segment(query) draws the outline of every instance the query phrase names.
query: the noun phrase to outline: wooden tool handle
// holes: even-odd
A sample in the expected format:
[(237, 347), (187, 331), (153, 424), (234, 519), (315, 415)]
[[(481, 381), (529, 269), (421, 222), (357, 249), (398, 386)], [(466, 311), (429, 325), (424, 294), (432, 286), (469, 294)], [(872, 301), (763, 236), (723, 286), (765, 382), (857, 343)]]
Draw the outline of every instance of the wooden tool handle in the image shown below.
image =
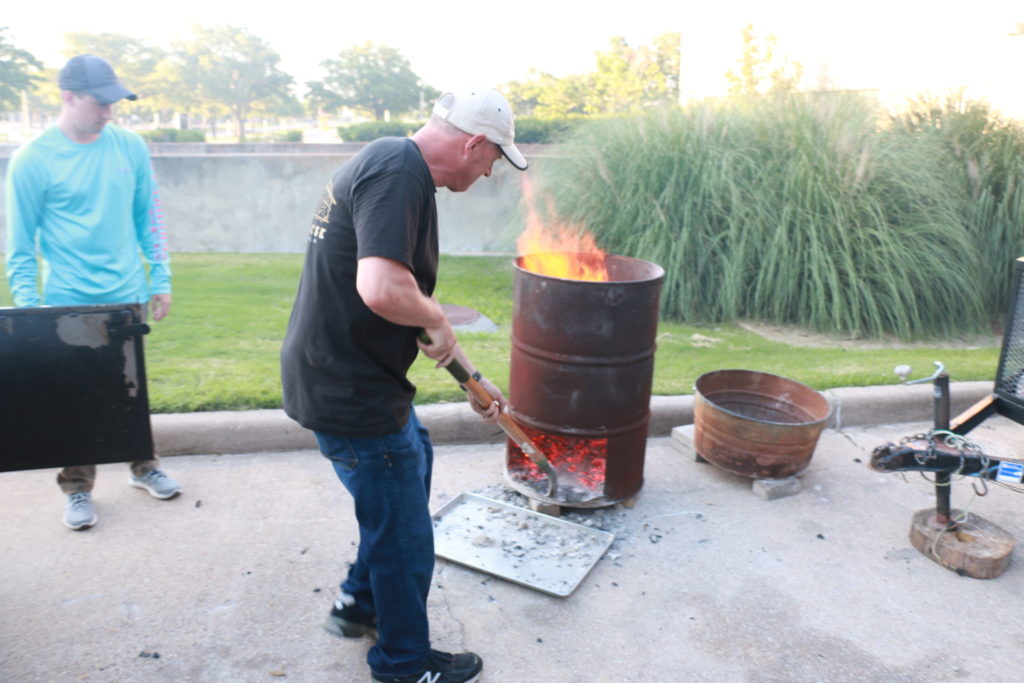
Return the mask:
[[(530, 437), (514, 419), (507, 412), (501, 412), (498, 418), (498, 424), (515, 443), (530, 457), (540, 464), (540, 461), (546, 461), (545, 457), (535, 445)], [(495, 400), (485, 388), (475, 379), (471, 377), (463, 385), (479, 405), (488, 406)]]
[[(548, 467), (547, 460), (543, 453), (537, 448), (530, 437), (522, 428), (508, 413), (502, 412), (498, 419), (498, 424), (513, 441), (532, 459), (541, 467)], [(485, 407), (490, 405), (495, 400), (476, 378), (471, 375), (458, 360), (453, 359), (446, 368), (449, 372), (464, 389), (473, 396), (477, 403)], [(425, 331), (421, 330), (418, 335), (421, 341), (428, 344), (432, 341)]]

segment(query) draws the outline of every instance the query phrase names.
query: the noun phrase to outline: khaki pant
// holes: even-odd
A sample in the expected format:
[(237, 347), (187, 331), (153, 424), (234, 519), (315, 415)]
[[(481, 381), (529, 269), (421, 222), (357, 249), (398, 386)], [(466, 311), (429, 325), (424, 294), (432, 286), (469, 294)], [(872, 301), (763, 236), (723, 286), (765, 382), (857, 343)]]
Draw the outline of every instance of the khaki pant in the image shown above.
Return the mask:
[[(63, 468), (57, 475), (57, 482), (64, 494), (69, 494), (81, 492), (91, 492), (95, 483), (96, 465), (83, 465)], [(135, 461), (130, 463), (130, 469), (133, 476), (140, 477), (157, 468), (159, 463), (158, 457), (151, 460)]]
[[(96, 465), (83, 465), (63, 468), (57, 475), (57, 482), (64, 494), (69, 494), (83, 492), (91, 492), (95, 483)], [(136, 461), (129, 463), (132, 476), (140, 477), (155, 469), (159, 466), (159, 459), (155, 457), (151, 460)], [(148, 322), (149, 306), (148, 302), (142, 306), (142, 316), (143, 322)]]

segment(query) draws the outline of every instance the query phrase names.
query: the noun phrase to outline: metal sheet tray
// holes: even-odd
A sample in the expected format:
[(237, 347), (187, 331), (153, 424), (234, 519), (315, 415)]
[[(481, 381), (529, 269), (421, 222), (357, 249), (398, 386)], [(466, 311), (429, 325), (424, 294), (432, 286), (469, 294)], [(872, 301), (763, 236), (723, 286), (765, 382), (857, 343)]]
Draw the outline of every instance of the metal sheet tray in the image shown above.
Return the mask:
[(573, 592), (614, 541), (612, 534), (469, 493), (462, 493), (433, 513), (435, 554), (440, 557), (554, 596), (567, 597)]

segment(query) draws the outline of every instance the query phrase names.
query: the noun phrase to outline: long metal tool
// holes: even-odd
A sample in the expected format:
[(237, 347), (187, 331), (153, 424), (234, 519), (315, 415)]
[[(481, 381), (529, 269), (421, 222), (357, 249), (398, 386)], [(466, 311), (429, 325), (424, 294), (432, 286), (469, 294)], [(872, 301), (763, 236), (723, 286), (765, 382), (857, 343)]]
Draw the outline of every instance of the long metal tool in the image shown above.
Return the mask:
[[(498, 419), (498, 424), (516, 444), (545, 474), (547, 478), (547, 497), (552, 498), (557, 490), (557, 473), (546, 457), (522, 428), (508, 413), (502, 412)], [(480, 405), (489, 406), (494, 400), (488, 391), (478, 381), (479, 374), (475, 377), (471, 375), (458, 360), (454, 359), (445, 367), (455, 380), (471, 394)], [(430, 344), (431, 340), (425, 331), (421, 330), (418, 336), (423, 343)]]

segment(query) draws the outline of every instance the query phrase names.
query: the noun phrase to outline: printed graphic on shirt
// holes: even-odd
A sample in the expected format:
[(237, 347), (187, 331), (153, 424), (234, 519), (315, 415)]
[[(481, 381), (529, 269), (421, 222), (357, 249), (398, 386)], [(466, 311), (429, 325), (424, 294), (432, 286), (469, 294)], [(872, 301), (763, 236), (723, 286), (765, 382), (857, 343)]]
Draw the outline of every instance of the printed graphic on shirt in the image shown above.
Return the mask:
[(159, 192), (154, 177), (151, 207), (149, 213), (150, 225), (149, 229), (153, 236), (152, 251), (150, 256), (151, 262), (165, 262), (169, 260), (168, 246), (165, 221)]
[(318, 242), (324, 238), (329, 220), (329, 216), (332, 209), (336, 204), (335, 198), (333, 196), (333, 189), (329, 183), (323, 193), (314, 212), (313, 221), (310, 232), (309, 241), (314, 243)]

